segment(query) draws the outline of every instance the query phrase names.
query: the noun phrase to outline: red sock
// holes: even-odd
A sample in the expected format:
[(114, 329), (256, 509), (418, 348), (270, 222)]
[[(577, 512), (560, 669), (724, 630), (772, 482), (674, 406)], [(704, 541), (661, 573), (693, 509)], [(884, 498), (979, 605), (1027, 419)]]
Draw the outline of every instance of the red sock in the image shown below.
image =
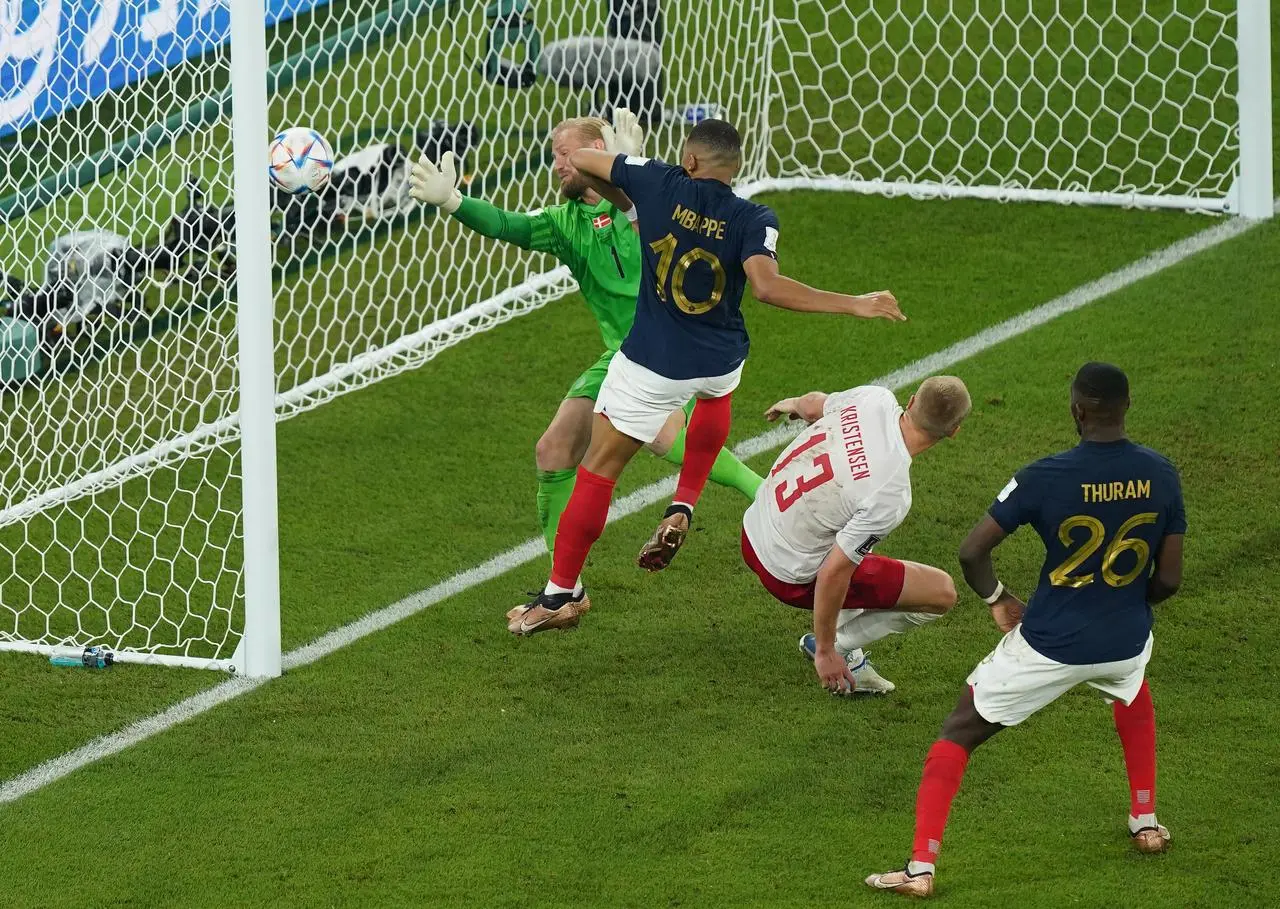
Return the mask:
[(616, 481), (590, 472), (582, 467), (578, 467), (574, 489), (561, 517), (556, 534), (551, 582), (558, 586), (572, 589), (580, 576), (589, 551), (601, 535), (606, 524), (610, 502)]
[(1148, 684), (1145, 680), (1133, 702), (1127, 707), (1118, 701), (1113, 704), (1115, 726), (1121, 741), (1130, 788), (1131, 814), (1135, 818), (1155, 813), (1156, 756), (1154, 707)]
[(951, 803), (961, 784), (969, 756), (968, 752), (960, 745), (940, 738), (932, 746), (926, 759), (916, 802), (916, 824), (912, 855), (912, 861), (932, 864), (936, 863)]
[(678, 484), (674, 500), (692, 506), (696, 504), (706, 484), (715, 461), (728, 438), (731, 422), (731, 394), (717, 398), (696, 400), (686, 434), (684, 459), (679, 475)]

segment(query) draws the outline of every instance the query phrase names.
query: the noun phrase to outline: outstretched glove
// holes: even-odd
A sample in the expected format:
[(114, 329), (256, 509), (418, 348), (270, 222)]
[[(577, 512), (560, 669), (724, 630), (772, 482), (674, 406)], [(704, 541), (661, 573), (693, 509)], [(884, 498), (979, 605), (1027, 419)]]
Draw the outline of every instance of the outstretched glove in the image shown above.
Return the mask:
[(460, 206), (462, 199), (461, 192), (457, 189), (458, 179), (455, 157), (453, 151), (447, 151), (442, 155), (438, 168), (424, 153), (413, 166), (408, 179), (410, 196), (420, 202), (436, 206), (446, 213), (453, 213)]
[(642, 156), (644, 136), (637, 115), (624, 108), (619, 108), (614, 111), (612, 126), (606, 125), (602, 130), (607, 151), (614, 154), (622, 154), (630, 156)]

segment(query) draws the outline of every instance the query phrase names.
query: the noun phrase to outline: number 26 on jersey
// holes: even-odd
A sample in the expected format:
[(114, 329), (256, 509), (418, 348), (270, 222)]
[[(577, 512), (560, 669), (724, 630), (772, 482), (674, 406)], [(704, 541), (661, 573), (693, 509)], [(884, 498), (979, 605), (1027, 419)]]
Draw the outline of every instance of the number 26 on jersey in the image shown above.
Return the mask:
[[(1105, 584), (1117, 588), (1126, 586), (1144, 574), (1150, 560), (1150, 547), (1144, 539), (1127, 535), (1143, 525), (1156, 523), (1158, 514), (1151, 512), (1133, 515), (1122, 524), (1104, 551), (1100, 572)], [(1066, 560), (1048, 575), (1053, 586), (1076, 588), (1086, 587), (1095, 581), (1095, 573), (1074, 574), (1106, 541), (1106, 531), (1102, 521), (1092, 515), (1075, 515), (1063, 520), (1057, 532), (1062, 545), (1069, 547), (1076, 545), (1074, 531), (1082, 529), (1087, 532), (1078, 549), (1071, 553)], [(1121, 555), (1131, 551), (1135, 558), (1128, 571), (1120, 571), (1117, 566)]]

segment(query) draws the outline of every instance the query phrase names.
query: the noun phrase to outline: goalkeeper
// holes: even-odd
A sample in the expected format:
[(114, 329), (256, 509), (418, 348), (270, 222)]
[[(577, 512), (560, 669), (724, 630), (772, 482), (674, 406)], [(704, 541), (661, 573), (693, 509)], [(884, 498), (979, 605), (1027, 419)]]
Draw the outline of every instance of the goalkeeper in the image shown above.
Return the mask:
[[(476, 232), (533, 251), (550, 253), (570, 269), (599, 327), (606, 351), (573, 383), (535, 448), (538, 517), (549, 552), (553, 549), (560, 517), (572, 493), (577, 468), (590, 443), (594, 404), (611, 360), (633, 326), (641, 267), (640, 242), (625, 213), (592, 191), (568, 160), (572, 152), (586, 147), (633, 155), (642, 154), (642, 132), (635, 115), (622, 109), (615, 113), (614, 146), (606, 147), (607, 122), (597, 117), (563, 120), (550, 134), (555, 169), (565, 203), (526, 213), (507, 212), (479, 199), (462, 196), (456, 187), (457, 177), (454, 155), (446, 151), (437, 168), (424, 154), (409, 175), (411, 197), (437, 207)], [(736, 489), (751, 500), (763, 480), (726, 449), (721, 449), (710, 474), (711, 481)], [(649, 449), (672, 464), (681, 465), (684, 456), (686, 411), (675, 411)]]

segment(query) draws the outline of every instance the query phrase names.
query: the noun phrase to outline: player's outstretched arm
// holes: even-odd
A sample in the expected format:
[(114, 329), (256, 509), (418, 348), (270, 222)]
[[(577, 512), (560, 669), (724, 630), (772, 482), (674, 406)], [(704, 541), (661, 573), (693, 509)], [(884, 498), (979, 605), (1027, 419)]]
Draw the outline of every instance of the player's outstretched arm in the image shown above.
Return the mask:
[(570, 154), (570, 163), (583, 175), (613, 186), (611, 176), (613, 165), (618, 153), (600, 149), (588, 148), (582, 148), (574, 151)]
[(838, 617), (847, 594), (850, 582), (857, 566), (837, 544), (832, 549), (820, 568), (815, 587), (813, 616), (815, 641), (815, 668), (824, 687), (838, 693), (843, 689), (852, 691), (856, 685), (847, 663), (835, 648)]
[(486, 237), (511, 243), (524, 249), (556, 253), (558, 237), (549, 225), (538, 225), (538, 216), (503, 210), (483, 200), (461, 195), (457, 187), (458, 179), (456, 161), (452, 152), (446, 152), (437, 167), (424, 154), (414, 166), (409, 176), (409, 195), (417, 201), (435, 206), (469, 228)]
[(808, 423), (812, 423), (821, 418), (828, 395), (824, 392), (818, 391), (813, 391), (802, 396), (784, 399), (771, 406), (765, 413), (765, 419), (770, 422), (774, 422), (784, 415), (793, 420), (802, 420)]
[(1180, 587), (1182, 572), (1183, 534), (1168, 534), (1162, 538), (1156, 557), (1155, 569), (1148, 583), (1147, 592), (1147, 600), (1150, 605), (1161, 603), (1174, 595)]
[(611, 183), (601, 180), (595, 176), (583, 173), (583, 177), (588, 186), (599, 195), (608, 201), (621, 211), (627, 214), (628, 219), (635, 223), (633, 202), (622, 189)]
[[(633, 211), (633, 203), (623, 190), (612, 183), (610, 175), (617, 153), (605, 150), (586, 148), (574, 151), (570, 156), (570, 162), (580, 173), (590, 188), (623, 212)], [(606, 143), (613, 141), (611, 135), (606, 135)]]
[(996, 576), (992, 560), (992, 552), (1009, 534), (989, 515), (985, 515), (981, 521), (973, 528), (960, 546), (959, 557), (966, 583), (973, 591), (991, 607), (993, 619), (1001, 630), (1006, 633), (1014, 628), (1021, 620), (1025, 607), (1023, 601), (1006, 589)]
[(881, 318), (897, 321), (905, 321), (906, 317), (901, 311), (893, 294), (889, 290), (860, 295), (849, 295), (816, 289), (781, 274), (776, 259), (764, 254), (749, 257), (743, 265), (754, 295), (760, 302), (798, 312), (826, 313), (852, 315), (864, 318)]
[(440, 160), (439, 165), (431, 161), (425, 152), (412, 167), (408, 177), (409, 195), (416, 200), (425, 204), (433, 205), (450, 214), (458, 209), (462, 201), (462, 196), (457, 187), (459, 180), (455, 155), (450, 151), (446, 151)]

